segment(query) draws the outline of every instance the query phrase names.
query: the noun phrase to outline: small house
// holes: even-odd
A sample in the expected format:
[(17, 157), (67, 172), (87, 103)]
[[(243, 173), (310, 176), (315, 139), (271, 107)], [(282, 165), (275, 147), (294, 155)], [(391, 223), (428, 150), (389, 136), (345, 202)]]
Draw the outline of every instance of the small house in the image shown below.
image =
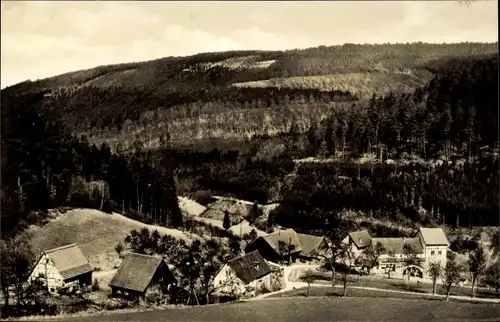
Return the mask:
[(249, 297), (254, 296), (256, 292), (264, 288), (271, 289), (272, 278), (271, 275), (276, 269), (268, 264), (258, 251), (253, 251), (233, 259), (224, 264), (214, 279), (214, 284), (215, 294), (219, 296), (238, 297)]
[(159, 257), (133, 253), (126, 255), (116, 273), (109, 284), (112, 292), (112, 296), (123, 297), (134, 300), (138, 299), (143, 300), (150, 294), (166, 294), (171, 287), (177, 284), (176, 280), (163, 258)]
[(92, 281), (92, 273), (94, 269), (89, 263), (87, 259), (76, 244), (71, 244), (48, 250), (43, 252), (30, 275), (28, 279), (31, 282), (36, 279), (41, 281), (47, 288), (49, 292), (55, 293), (62, 289), (70, 288), (76, 285), (91, 285)]
[(302, 250), (298, 255), (298, 259), (305, 261), (318, 261), (322, 259), (324, 255), (328, 254), (329, 248), (325, 238), (321, 236), (316, 236), (307, 234), (297, 233), (297, 236), (299, 240)]
[(372, 238), (367, 230), (362, 230), (360, 231), (349, 232), (343, 239), (341, 243), (344, 244), (351, 245), (351, 249), (356, 257), (360, 256), (363, 251), (369, 246), (370, 246), (372, 242)]
[(302, 249), (297, 233), (292, 229), (287, 229), (285, 230), (280, 230), (271, 234), (258, 237), (245, 248), (245, 252), (248, 253), (258, 250), (261, 255), (267, 260), (273, 262), (287, 261), (288, 260), (295, 261)]

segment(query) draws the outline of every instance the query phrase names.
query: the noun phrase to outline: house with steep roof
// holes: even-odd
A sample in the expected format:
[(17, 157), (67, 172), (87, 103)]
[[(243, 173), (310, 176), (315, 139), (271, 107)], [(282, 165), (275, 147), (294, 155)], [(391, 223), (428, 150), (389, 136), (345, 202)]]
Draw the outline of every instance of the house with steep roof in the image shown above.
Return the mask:
[(344, 244), (351, 244), (351, 248), (356, 257), (359, 257), (363, 251), (365, 249), (370, 245), (371, 245), (372, 238), (367, 230), (362, 230), (360, 231), (350, 232), (342, 239), (341, 243)]
[(292, 229), (286, 229), (284, 230), (279, 230), (273, 233), (263, 236), (258, 237), (245, 248), (246, 253), (258, 250), (263, 257), (268, 261), (277, 263), (278, 262), (290, 260), (292, 263), (297, 259), (310, 261), (322, 259), (321, 255), (328, 251), (328, 247), (324, 237), (298, 233)]
[(291, 259), (291, 261), (295, 261), (302, 249), (297, 233), (292, 229), (285, 229), (263, 236), (258, 237), (245, 247), (245, 253), (254, 252), (252, 251), (258, 250), (261, 255), (267, 260), (276, 263), (285, 260)]
[(92, 273), (94, 269), (89, 263), (87, 259), (76, 244), (67, 245), (44, 251), (37, 262), (28, 279), (29, 283), (35, 280), (41, 281), (47, 288), (49, 292), (54, 293), (62, 289), (71, 287), (77, 285), (91, 285), (92, 281)]
[(241, 297), (249, 297), (253, 296), (263, 288), (272, 289), (273, 277), (278, 277), (280, 273), (275, 265), (271, 265), (261, 256), (260, 252), (256, 250), (233, 259), (224, 264), (216, 275), (213, 283), (216, 296)]
[(323, 259), (322, 255), (324, 255), (329, 252), (329, 248), (327, 243), (325, 237), (321, 236), (316, 236), (307, 234), (297, 233), (297, 236), (302, 249), (302, 251), (298, 254), (298, 258), (304, 261), (317, 261)]
[(153, 293), (164, 294), (173, 286), (178, 283), (163, 258), (159, 257), (134, 253), (129, 253), (124, 258), (116, 273), (109, 284), (112, 292), (112, 296), (120, 296), (132, 299), (143, 299), (148, 295)]

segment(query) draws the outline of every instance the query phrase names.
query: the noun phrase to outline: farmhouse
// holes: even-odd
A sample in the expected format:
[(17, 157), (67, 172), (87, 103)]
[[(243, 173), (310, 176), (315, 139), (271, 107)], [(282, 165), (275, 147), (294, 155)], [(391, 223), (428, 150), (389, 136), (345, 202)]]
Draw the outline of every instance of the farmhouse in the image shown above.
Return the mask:
[(322, 255), (326, 254), (330, 250), (325, 239), (323, 236), (317, 236), (306, 234), (296, 233), (299, 240), (302, 250), (298, 255), (298, 259), (305, 261), (318, 261), (322, 259)]
[(112, 291), (112, 296), (119, 296), (134, 299), (144, 300), (150, 294), (166, 294), (170, 287), (177, 284), (176, 279), (163, 259), (164, 258), (134, 253), (130, 253), (125, 256), (118, 270), (109, 284)]
[(220, 270), (214, 279), (214, 283), (215, 295), (219, 296), (240, 297), (245, 297), (254, 296), (256, 292), (264, 288), (268, 289), (272, 289), (273, 279), (278, 276), (272, 273), (277, 270), (268, 264), (258, 251), (253, 251), (244, 255), (235, 258), (227, 262)]
[(49, 292), (55, 293), (62, 289), (71, 288), (77, 285), (91, 285), (93, 268), (76, 244), (71, 244), (48, 250), (43, 252), (28, 279), (29, 283), (35, 280), (40, 280), (47, 288)]
[(289, 259), (293, 262), (298, 259), (305, 261), (319, 260), (322, 254), (328, 250), (328, 248), (324, 237), (314, 236), (312, 235), (296, 233), (293, 229), (285, 229), (263, 236), (257, 238), (244, 249), (246, 253), (258, 250), (265, 259), (271, 262), (276, 262), (285, 261)]
[(412, 254), (419, 263), (420, 268), (417, 269), (420, 276), (424, 276), (429, 264), (433, 262), (440, 262), (442, 266), (446, 266), (447, 254), (449, 242), (444, 232), (441, 228), (420, 228), (413, 238), (383, 238), (371, 237), (366, 230), (348, 233), (342, 241), (345, 244), (349, 244), (356, 258), (360, 258), (364, 250), (370, 246), (374, 247), (380, 243), (385, 249), (384, 253), (379, 256), (377, 265), (373, 269), (373, 273), (390, 271), (404, 273), (407, 265), (404, 261), (407, 259), (404, 249), (409, 247)]
[(288, 229), (284, 230), (280, 230), (271, 234), (258, 237), (245, 248), (245, 253), (249, 253), (258, 250), (261, 255), (267, 260), (275, 263), (291, 259), (291, 261), (295, 261), (302, 249), (301, 245), (296, 232), (292, 229)]

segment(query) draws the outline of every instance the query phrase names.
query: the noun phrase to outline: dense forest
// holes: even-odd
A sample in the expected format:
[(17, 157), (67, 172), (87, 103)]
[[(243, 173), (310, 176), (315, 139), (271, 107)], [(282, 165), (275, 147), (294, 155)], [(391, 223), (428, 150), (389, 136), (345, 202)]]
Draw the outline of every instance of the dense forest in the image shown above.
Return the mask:
[[(397, 219), (404, 218), (425, 224), (442, 223), (454, 225), (498, 225), (498, 160), (495, 155), (498, 148), (498, 68), (496, 44), (471, 44), (435, 45), (418, 43), (390, 45), (348, 45), (279, 52), (235, 52), (204, 54), (187, 57), (170, 57), (149, 62), (100, 67), (33, 82), (25, 82), (2, 90), (2, 230), (9, 231), (32, 221), (34, 211), (63, 206), (92, 207), (125, 213), (141, 220), (175, 226), (183, 223), (175, 194), (192, 196), (201, 191), (219, 195), (228, 195), (259, 203), (282, 202), (273, 217), (277, 224), (314, 229), (323, 224), (330, 214), (349, 208), (369, 216)], [(354, 73), (385, 73), (388, 83), (399, 79), (390, 75), (409, 71), (432, 73), (432, 80), (423, 86), (416, 81), (412, 91), (375, 91), (371, 99), (362, 99), (349, 91), (280, 87), (243, 88), (232, 84), (283, 77)], [(330, 160), (320, 165), (302, 164), (295, 161), (308, 157)]]
[[(137, 217), (145, 221), (152, 221), (173, 226), (182, 225), (182, 217), (178, 207), (171, 167), (158, 161), (153, 162), (147, 155), (139, 151), (127, 157), (112, 154), (106, 144), (100, 147), (90, 146), (84, 138), (77, 139), (63, 132), (55, 120), (47, 120), (40, 116), (37, 107), (44, 93), (29, 93), (16, 96), (2, 94), (2, 232), (9, 232), (43, 218), (43, 212), (50, 208), (65, 206), (90, 207), (110, 211), (115, 210)], [(33, 215), (34, 211), (42, 211), (42, 216)]]

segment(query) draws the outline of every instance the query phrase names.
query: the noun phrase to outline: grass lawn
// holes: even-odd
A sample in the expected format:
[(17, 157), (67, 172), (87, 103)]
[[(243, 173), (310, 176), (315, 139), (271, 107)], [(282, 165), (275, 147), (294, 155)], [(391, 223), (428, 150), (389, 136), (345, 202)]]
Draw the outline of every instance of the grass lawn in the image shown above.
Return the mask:
[(72, 321), (188, 321), (237, 321), (241, 322), (252, 321), (323, 321), (327, 320), (348, 321), (438, 321), (453, 320), (468, 321), (472, 320), (493, 321), (498, 316), (499, 308), (498, 304), (487, 304), (418, 300), (402, 300), (386, 298), (355, 298), (328, 297), (324, 298), (289, 298), (230, 303), (203, 307), (194, 307), (165, 310), (107, 315), (80, 317), (71, 318)]
[[(432, 284), (419, 282), (417, 285), (418, 278), (410, 278), (410, 285), (406, 285), (405, 281), (399, 278), (395, 278), (389, 279), (385, 278), (381, 279), (375, 279), (372, 277), (358, 277), (354, 275), (348, 276), (349, 281), (349, 285), (356, 286), (370, 287), (383, 289), (403, 291), (409, 291), (419, 293), (428, 293), (432, 294)], [(453, 287), (449, 295), (466, 296), (471, 296), (472, 292), (470, 287)], [(476, 297), (491, 298), (500, 298), (495, 294), (495, 290), (491, 289), (476, 289)], [(320, 273), (319, 271), (317, 275), (318, 279), (315, 283), (324, 283), (331, 284), (331, 273)], [(436, 290), (438, 294), (445, 295), (446, 292), (442, 285), (438, 284)], [(342, 276), (337, 274), (337, 284), (342, 284)]]
[[(376, 290), (369, 290), (363, 289), (347, 288), (347, 297), (374, 298), (381, 298), (404, 299), (422, 300), (443, 301), (441, 297), (437, 298), (428, 293), (415, 292), (414, 294), (409, 294), (390, 292), (386, 292), (383, 290), (378, 291)], [(321, 296), (332, 297), (341, 297), (343, 294), (343, 288), (339, 287), (334, 288), (328, 287), (312, 287), (310, 289), (310, 296), (313, 297)], [(276, 298), (299, 297), (305, 297), (307, 293), (307, 287), (306, 287), (272, 295), (266, 298)], [(461, 300), (450, 298), (449, 301), (469, 302), (466, 300)], [(478, 303), (476, 302), (470, 301), (470, 303)]]

